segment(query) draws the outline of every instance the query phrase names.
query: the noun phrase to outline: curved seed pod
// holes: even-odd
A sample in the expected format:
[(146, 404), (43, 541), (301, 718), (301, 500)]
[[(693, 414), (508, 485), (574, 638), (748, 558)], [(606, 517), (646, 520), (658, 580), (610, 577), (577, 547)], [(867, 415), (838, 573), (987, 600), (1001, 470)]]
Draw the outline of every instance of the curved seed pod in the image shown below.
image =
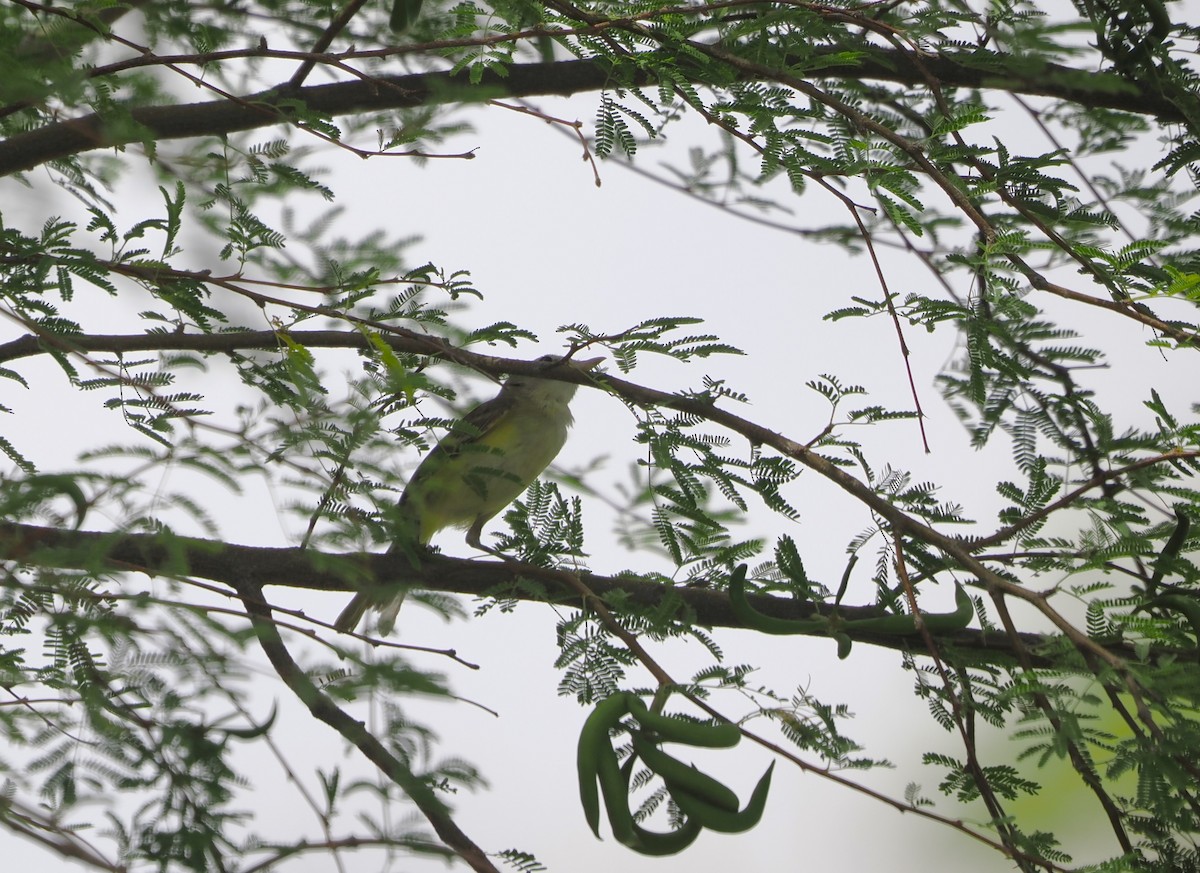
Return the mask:
[(624, 692), (617, 692), (597, 704), (586, 720), (581, 731), (577, 748), (577, 770), (581, 804), (588, 824), (595, 835), (599, 839), (600, 803), (597, 785), (601, 763), (605, 755), (614, 756), (609, 737), (609, 733), (629, 710), (629, 695)]
[(956, 608), (952, 613), (932, 614), (923, 615), (927, 627), (932, 631), (941, 633), (958, 631), (967, 628), (975, 617), (974, 604), (969, 593), (963, 586), (956, 583), (955, 588), (955, 602)]
[(696, 839), (702, 827), (690, 817), (675, 831), (664, 833), (650, 831), (639, 826), (633, 818), (628, 805), (629, 783), (634, 761), (632, 755), (624, 767), (619, 765), (612, 747), (606, 743), (597, 760), (599, 781), (607, 812), (609, 823), (615, 839), (628, 848), (648, 856), (660, 856), (674, 854), (688, 847)]
[(1162, 594), (1146, 602), (1145, 606), (1176, 611), (1183, 615), (1190, 625), (1197, 638), (1197, 645), (1200, 646), (1200, 600), (1183, 594)]
[(917, 633), (915, 621), (912, 615), (905, 613), (897, 613), (883, 616), (861, 619), (844, 620), (838, 623), (839, 628), (848, 631), (864, 632), (894, 635), (911, 635)]
[[(636, 756), (632, 755), (619, 769), (621, 778), (619, 800), (614, 792), (611, 802), (609, 793), (605, 792), (605, 801), (608, 806), (611, 826), (613, 813), (613, 803), (618, 801), (624, 812), (619, 807), (617, 811), (623, 833), (632, 832), (632, 840), (622, 843), (640, 854), (651, 856), (664, 856), (677, 853), (691, 845), (702, 830), (701, 825), (693, 818), (689, 817), (675, 830), (664, 833), (642, 828), (632, 817), (627, 807), (628, 788)], [(606, 762), (603, 768), (606, 778), (611, 779), (610, 765)], [(625, 821), (628, 815), (628, 827)]]
[(0, 514), (6, 516), (19, 514), (17, 510), (22, 510), (58, 495), (67, 497), (74, 506), (77, 515), (71, 529), (78, 530), (81, 526), (90, 504), (74, 477), (63, 474), (34, 474), (13, 482), (15, 487), (0, 506)]
[[(917, 630), (913, 616), (906, 614), (896, 614), (856, 620), (838, 620), (823, 616), (811, 619), (795, 620), (777, 618), (760, 613), (749, 604), (745, 591), (746, 565), (738, 565), (730, 579), (728, 592), (733, 613), (746, 626), (766, 633), (779, 635), (800, 634), (818, 634), (836, 627), (840, 630), (902, 635), (916, 634)], [(961, 585), (955, 584), (955, 611), (948, 613), (922, 615), (926, 627), (933, 632), (952, 632), (966, 628), (974, 617), (974, 606), (969, 594)], [(844, 634), (835, 633), (840, 658), (846, 657), (851, 649), (843, 640)]]
[[(955, 589), (956, 610), (949, 613), (922, 613), (922, 618), (926, 627), (933, 632), (946, 633), (965, 629), (974, 617), (974, 605), (968, 592), (960, 585), (956, 584)], [(841, 627), (848, 631), (863, 631), (899, 635), (910, 635), (918, 633), (914, 616), (907, 614), (894, 614), (880, 617), (845, 621), (841, 623)]]
[(634, 822), (633, 826), (638, 845), (629, 846), (641, 854), (649, 856), (665, 856), (675, 854), (690, 846), (702, 831), (702, 826), (691, 818), (686, 818), (677, 830), (662, 833), (645, 829)]
[(853, 643), (851, 638), (847, 634), (840, 632), (836, 632), (833, 636), (837, 643), (837, 650), (838, 658), (843, 660), (849, 656), (851, 652)]
[(217, 729), (224, 737), (251, 740), (264, 736), (271, 730), (278, 715), (277, 707), (273, 704), (270, 714), (263, 724), (246, 728), (232, 729)]
[(408, 29), (418, 18), (423, 4), (423, 0), (393, 0), (389, 21), (390, 28), (396, 33), (400, 33)]
[(1173, 569), (1183, 545), (1186, 541), (1191, 522), (1189, 517), (1178, 504), (1174, 510), (1178, 523), (1176, 527), (1156, 559), (1154, 565), (1154, 572), (1152, 578), (1146, 583), (1146, 594), (1154, 594), (1169, 569)]
[(601, 791), (607, 812), (610, 827), (616, 840), (627, 847), (636, 848), (637, 843), (633, 818), (628, 805), (628, 778), (623, 772), (616, 758), (616, 754), (606, 736), (604, 746), (598, 750), (595, 762)]
[(639, 697), (629, 693), (628, 698), (628, 710), (643, 728), (657, 732), (664, 740), (695, 746), (713, 748), (729, 748), (737, 745), (741, 738), (741, 731), (735, 724), (728, 722), (717, 724), (696, 722), (651, 711)]
[(672, 798), (681, 811), (685, 813), (690, 819), (694, 818), (704, 828), (723, 833), (741, 833), (754, 827), (760, 820), (764, 812), (774, 765), (773, 760), (756, 786), (745, 808), (739, 811), (732, 812), (722, 809), (684, 790), (671, 790)]
[(815, 634), (825, 631), (828, 627), (828, 619), (824, 617), (798, 620), (784, 619), (766, 615), (753, 608), (748, 602), (745, 591), (747, 565), (743, 564), (736, 568), (730, 578), (728, 590), (732, 612), (737, 619), (749, 628), (773, 635)]
[(632, 735), (633, 748), (649, 769), (663, 779), (669, 790), (682, 789), (720, 808), (735, 812), (739, 807), (738, 798), (732, 790), (714, 778), (660, 750), (655, 743), (638, 732)]

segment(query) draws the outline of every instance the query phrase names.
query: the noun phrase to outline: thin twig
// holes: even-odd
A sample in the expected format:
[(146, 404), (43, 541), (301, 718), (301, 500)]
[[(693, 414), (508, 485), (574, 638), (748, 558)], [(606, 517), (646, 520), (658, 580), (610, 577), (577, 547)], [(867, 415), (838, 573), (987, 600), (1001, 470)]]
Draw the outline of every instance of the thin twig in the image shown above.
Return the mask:
[[(313, 45), (311, 51), (314, 56), (324, 53), (336, 38), (349, 24), (352, 19), (369, 0), (350, 0), (338, 13), (333, 19), (330, 24)], [(286, 89), (298, 89), (316, 66), (316, 57), (303, 60), (286, 85)]]

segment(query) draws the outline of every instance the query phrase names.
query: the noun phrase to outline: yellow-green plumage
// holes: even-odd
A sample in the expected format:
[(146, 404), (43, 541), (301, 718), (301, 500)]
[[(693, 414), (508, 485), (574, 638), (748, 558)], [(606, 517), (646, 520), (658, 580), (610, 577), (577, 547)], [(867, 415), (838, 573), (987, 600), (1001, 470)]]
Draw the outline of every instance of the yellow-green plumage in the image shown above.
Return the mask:
[[(466, 542), (482, 550), (482, 527), (524, 491), (554, 459), (564, 445), (573, 420), (568, 406), (577, 389), (572, 383), (525, 376), (511, 376), (496, 396), (471, 410), (429, 453), (412, 476), (399, 502), (399, 535), (389, 552), (410, 551), (413, 545), (425, 546), (441, 528), (467, 528)], [(353, 631), (369, 607), (380, 608), (379, 632), (389, 634), (404, 597), (404, 591), (383, 601), (371, 592), (359, 592), (334, 623), (339, 630)], [(584, 371), (596, 366), (602, 358), (568, 363)], [(552, 355), (538, 359), (554, 365), (562, 360)]]

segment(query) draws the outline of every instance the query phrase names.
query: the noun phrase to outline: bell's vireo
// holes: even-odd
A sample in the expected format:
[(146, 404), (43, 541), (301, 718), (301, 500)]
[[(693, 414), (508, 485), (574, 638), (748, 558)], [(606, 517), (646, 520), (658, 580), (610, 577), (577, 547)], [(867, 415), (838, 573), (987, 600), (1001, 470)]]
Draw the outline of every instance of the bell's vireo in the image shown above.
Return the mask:
[[(425, 547), (436, 532), (447, 527), (467, 528), (466, 543), (486, 551), (480, 539), (484, 525), (526, 490), (563, 448), (573, 419), (568, 405), (578, 389), (574, 383), (514, 374), (504, 382), (497, 395), (473, 408), (447, 433), (424, 459), (407, 484), (398, 504), (398, 535), (388, 553), (412, 552), (415, 547)], [(378, 631), (384, 636), (391, 632), (406, 591), (384, 595), (366, 591), (358, 592), (334, 623), (342, 631), (353, 631), (369, 608), (379, 609)], [(603, 358), (575, 361), (548, 354), (538, 359), (549, 369), (565, 365), (587, 372), (599, 364)]]

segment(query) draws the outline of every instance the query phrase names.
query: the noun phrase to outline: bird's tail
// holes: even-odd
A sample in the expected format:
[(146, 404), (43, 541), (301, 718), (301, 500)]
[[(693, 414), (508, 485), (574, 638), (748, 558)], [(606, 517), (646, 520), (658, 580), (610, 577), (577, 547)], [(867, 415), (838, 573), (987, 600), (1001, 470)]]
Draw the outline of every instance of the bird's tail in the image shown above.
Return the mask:
[[(386, 600), (373, 591), (361, 591), (356, 594), (335, 620), (334, 627), (341, 632), (353, 632), (360, 624), (369, 609), (376, 608), (380, 613), (377, 625), (379, 635), (386, 636), (391, 633), (407, 592), (403, 589)], [(388, 550), (388, 554), (406, 554), (415, 567), (419, 562), (419, 549), (423, 548), (425, 540), (419, 519), (412, 506), (402, 498), (396, 508), (396, 536)]]
[(407, 591), (403, 589), (385, 604), (379, 605), (379, 617), (377, 623), (378, 631), (381, 636), (389, 636), (394, 628), (397, 617), (405, 598)]
[(353, 597), (334, 622), (334, 626), (339, 632), (353, 633), (360, 623), (369, 607), (373, 604), (367, 592), (359, 592)]
[(380, 613), (377, 624), (379, 635), (388, 636), (392, 631), (407, 592), (402, 590), (386, 601), (380, 601), (374, 593), (360, 592), (355, 595), (333, 623), (337, 631), (349, 633), (354, 632), (361, 622), (369, 609), (376, 608)]

